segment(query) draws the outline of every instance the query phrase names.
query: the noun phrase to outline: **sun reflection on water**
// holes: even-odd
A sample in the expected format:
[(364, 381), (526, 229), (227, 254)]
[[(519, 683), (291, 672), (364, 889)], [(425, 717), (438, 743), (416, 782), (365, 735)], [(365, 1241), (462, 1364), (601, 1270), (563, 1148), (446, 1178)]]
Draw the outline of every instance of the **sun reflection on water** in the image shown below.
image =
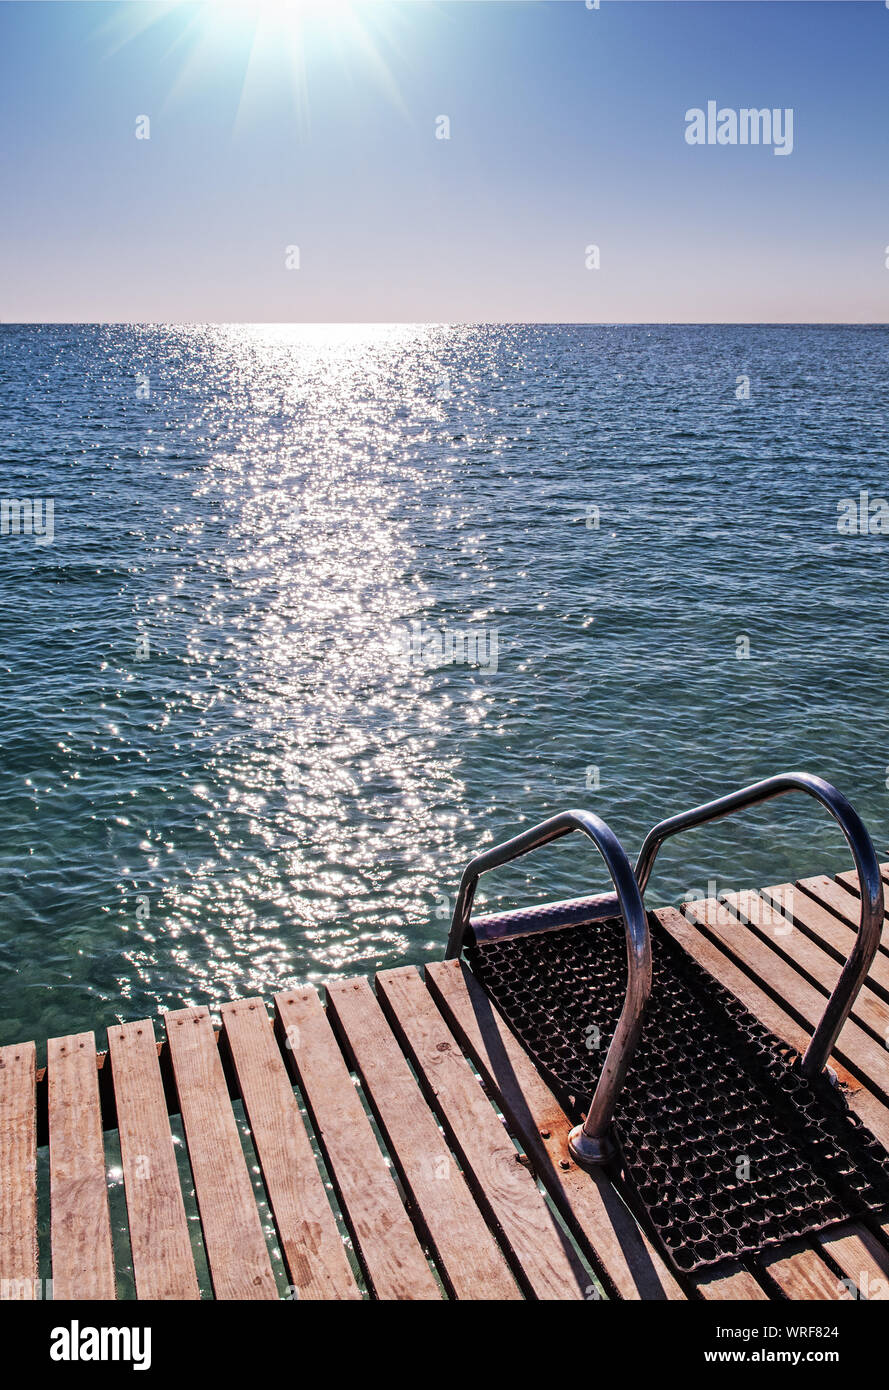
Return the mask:
[[(191, 574), (175, 562), (169, 594), (156, 596), (147, 624), (182, 635), (193, 717), (192, 743), (201, 760), (201, 783), (190, 788), (207, 853), (170, 874), (177, 836), (162, 845), (151, 866), (171, 877), (164, 930), (181, 943), (178, 959), (196, 994), (266, 986), (292, 966), (311, 979), (400, 957), (409, 948), (411, 925), (428, 918), (439, 885), (441, 844), (454, 830), (461, 796), (456, 757), (442, 757), (436, 740), (444, 702), (429, 672), (406, 667), (393, 649), (393, 627), (435, 605), (429, 582), (418, 570), (408, 518), (424, 488), (422, 459), (406, 459), (397, 437), (438, 422), (436, 355), (449, 331), (433, 327), (268, 325), (197, 330), (203, 356), (228, 383), (225, 402), (209, 401), (205, 413), (242, 422), (234, 442), (225, 428), (194, 489), (194, 514), (170, 516)], [(195, 932), (204, 942), (196, 979)]]

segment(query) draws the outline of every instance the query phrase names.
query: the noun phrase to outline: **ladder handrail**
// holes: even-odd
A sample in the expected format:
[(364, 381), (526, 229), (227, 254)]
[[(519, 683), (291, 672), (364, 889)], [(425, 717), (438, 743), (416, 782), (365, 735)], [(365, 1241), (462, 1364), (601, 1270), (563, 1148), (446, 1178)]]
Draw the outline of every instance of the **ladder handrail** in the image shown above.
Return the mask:
[(656, 825), (647, 835), (636, 863), (635, 874), (640, 893), (644, 895), (658, 851), (665, 840), (671, 836), (790, 792), (805, 792), (823, 804), (840, 826), (851, 851), (859, 879), (861, 914), (855, 942), (803, 1057), (802, 1068), (809, 1075), (816, 1074), (823, 1069), (873, 961), (880, 942), (883, 918), (883, 893), (878, 860), (870, 836), (857, 813), (842, 793), (825, 780), (807, 773), (791, 772), (765, 779), (717, 799), (672, 816)]
[(624, 1004), (601, 1071), (584, 1124), (571, 1132), (570, 1149), (578, 1161), (587, 1164), (601, 1163), (610, 1153), (608, 1134), (615, 1107), (640, 1036), (645, 1008), (650, 994), (652, 973), (650, 936), (644, 904), (630, 860), (616, 836), (599, 816), (583, 810), (569, 810), (553, 817), (502, 844), (493, 847), (474, 858), (463, 872), (453, 915), (445, 959), (459, 958), (467, 931), (479, 876), (574, 831), (581, 831), (593, 841), (602, 856), (612, 880), (626, 931), (628, 976)]

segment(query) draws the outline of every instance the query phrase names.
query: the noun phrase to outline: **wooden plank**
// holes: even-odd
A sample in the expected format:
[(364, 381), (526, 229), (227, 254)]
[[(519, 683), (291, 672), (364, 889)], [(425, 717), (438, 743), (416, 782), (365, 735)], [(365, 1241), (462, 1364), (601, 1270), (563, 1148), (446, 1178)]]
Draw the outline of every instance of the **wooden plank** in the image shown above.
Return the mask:
[[(790, 922), (773, 904), (756, 892), (745, 891), (741, 893), (725, 893), (721, 900), (758, 936), (825, 994), (825, 1000), (833, 990), (839, 978), (841, 967), (836, 960)], [(878, 996), (865, 983), (855, 998), (850, 1016), (875, 1035), (880, 1044), (889, 1036), (889, 1004)]]
[(36, 1206), (36, 1050), (34, 1042), (0, 1047), (0, 1300), (17, 1301), (36, 1299), (38, 1295), (37, 1211)]
[(458, 1299), (520, 1300), (521, 1294), (498, 1247), (384, 1017), (369, 982), (364, 978), (343, 980), (327, 986), (328, 1013), (362, 1081), (364, 1090), (403, 1182), (412, 1199), (449, 1291)]
[[(712, 898), (684, 905), (684, 912), (696, 921), (774, 997), (778, 997), (784, 1006), (806, 1025), (814, 1029), (824, 1011), (825, 997), (778, 954), (769, 943), (760, 939), (734, 918), (725, 905)], [(884, 1099), (889, 1095), (889, 1055), (884, 1047), (862, 1029), (852, 1018), (843, 1027), (834, 1049), (835, 1053), (852, 1072)]]
[[(796, 887), (835, 914), (839, 919), (857, 930), (860, 917), (860, 900), (846, 888), (832, 880), (826, 874), (798, 880)], [(884, 921), (880, 952), (889, 953), (889, 932)]]
[(274, 1037), (271, 1021), (262, 998), (253, 998), (221, 1006), (223, 1031), (231, 1054), (291, 1283), (299, 1300), (358, 1300), (361, 1296), (314, 1155), (298, 1103)]
[[(810, 1038), (810, 1031), (802, 1027), (797, 1018), (791, 1016), (784, 1007), (769, 995), (726, 954), (705, 936), (674, 908), (658, 909), (653, 915), (680, 946), (733, 994), (770, 1031), (800, 1053), (804, 1052)], [(889, 1150), (889, 1108), (846, 1071), (841, 1062), (833, 1054), (828, 1061), (841, 1081), (850, 1107), (883, 1145)]]
[(778, 1247), (776, 1251), (762, 1255), (759, 1259), (761, 1266), (775, 1282), (786, 1297), (792, 1300), (816, 1300), (847, 1301), (852, 1299), (854, 1295), (828, 1266), (814, 1247), (803, 1242), (795, 1242), (787, 1246)]
[(165, 1016), (168, 1045), (192, 1169), (214, 1293), (217, 1299), (276, 1299), (278, 1295), (251, 1182), (219, 1055), (211, 1019), (206, 1006), (168, 1012)]
[(274, 997), (280, 1029), (287, 1042), (286, 1056), (300, 1083), (316, 1135), (345, 1218), (369, 1282), (377, 1297), (389, 1300), (430, 1300), (440, 1298), (440, 1291), (426, 1259), (338, 1047), (317, 992), (312, 987), (287, 991)]
[(101, 1300), (114, 1298), (116, 1293), (94, 1033), (89, 1032), (48, 1040), (47, 1049), (53, 1299)]
[[(762, 888), (761, 894), (790, 916), (795, 925), (815, 940), (841, 963), (845, 963), (854, 945), (856, 934), (855, 930), (813, 899), (789, 883)], [(869, 985), (889, 1000), (889, 959), (878, 950), (868, 976)]]
[(842, 1270), (844, 1276), (853, 1281), (860, 1297), (873, 1301), (889, 1301), (889, 1253), (877, 1238), (865, 1227), (856, 1223), (818, 1233), (815, 1238), (818, 1245)]
[(453, 960), (432, 963), (426, 967), (426, 981), (440, 1011), (475, 1063), (516, 1133), (567, 1225), (595, 1267), (609, 1293), (628, 1300), (682, 1300), (686, 1295), (603, 1173), (587, 1175), (568, 1158), (567, 1139), (572, 1124), (513, 1033), (462, 962)]
[(157, 1052), (154, 1030), (150, 1019), (109, 1027), (108, 1034), (136, 1289), (139, 1299), (164, 1300), (193, 1300), (200, 1296)]
[(459, 1157), (474, 1192), (512, 1254), (514, 1271), (532, 1295), (545, 1300), (583, 1299), (591, 1281), (553, 1216), (531, 1173), (524, 1167), (512, 1141), (479, 1084), (415, 967), (410, 966), (384, 971), (376, 977), (380, 1000), (401, 1043), (405, 1047)]
[(694, 1281), (699, 1296), (706, 1301), (767, 1301), (769, 1296), (751, 1272), (740, 1267), (729, 1264), (714, 1267), (711, 1271), (699, 1274)]
[[(843, 887), (858, 900), (860, 901), (859, 881), (857, 872), (855, 869), (835, 875), (835, 882)], [(883, 881), (883, 890), (884, 914), (889, 914), (889, 886)]]

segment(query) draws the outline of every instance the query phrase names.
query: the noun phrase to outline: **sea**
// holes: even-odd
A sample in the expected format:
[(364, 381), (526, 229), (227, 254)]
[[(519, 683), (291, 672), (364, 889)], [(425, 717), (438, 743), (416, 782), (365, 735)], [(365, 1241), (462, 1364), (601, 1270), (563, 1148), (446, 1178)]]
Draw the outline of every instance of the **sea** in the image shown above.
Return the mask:
[[(773, 773), (802, 768), (835, 782), (861, 813), (883, 859), (889, 850), (889, 653), (884, 645), (889, 589), (889, 329), (880, 326), (250, 325), (0, 325), (0, 898), (0, 1044), (94, 1029), (183, 1007), (440, 958), (462, 869), (475, 854), (568, 807), (602, 815), (634, 860), (647, 830), (661, 818)], [(843, 836), (818, 804), (794, 796), (671, 840), (660, 854), (646, 900), (652, 906), (849, 867)], [(477, 900), (492, 909), (606, 890), (607, 874), (592, 843), (572, 835), (482, 879)]]

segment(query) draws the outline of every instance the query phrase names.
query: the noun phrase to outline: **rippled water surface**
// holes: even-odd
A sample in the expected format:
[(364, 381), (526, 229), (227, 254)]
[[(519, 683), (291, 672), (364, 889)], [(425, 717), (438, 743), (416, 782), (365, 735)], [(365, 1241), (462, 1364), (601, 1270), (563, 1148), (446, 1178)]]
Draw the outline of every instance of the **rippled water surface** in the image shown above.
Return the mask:
[[(887, 495), (889, 335), (883, 328), (639, 327), (0, 327), (1, 496), (54, 500), (54, 537), (1, 536), (0, 1042), (17, 1041), (331, 976), (368, 971), (441, 954), (459, 871), (472, 852), (566, 806), (587, 805), (604, 815), (634, 855), (649, 824), (670, 812), (776, 770), (802, 766), (835, 780), (860, 808), (885, 858), (889, 804), (885, 626), (889, 535), (841, 536), (836, 523), (841, 498)], [(658, 862), (650, 902), (847, 867), (840, 836), (814, 804), (785, 801), (670, 843)], [(486, 883), (488, 902), (538, 899), (605, 888), (595, 850), (572, 837)], [(480, 636), (474, 663), (431, 665), (427, 647), (402, 641), (413, 633)]]

